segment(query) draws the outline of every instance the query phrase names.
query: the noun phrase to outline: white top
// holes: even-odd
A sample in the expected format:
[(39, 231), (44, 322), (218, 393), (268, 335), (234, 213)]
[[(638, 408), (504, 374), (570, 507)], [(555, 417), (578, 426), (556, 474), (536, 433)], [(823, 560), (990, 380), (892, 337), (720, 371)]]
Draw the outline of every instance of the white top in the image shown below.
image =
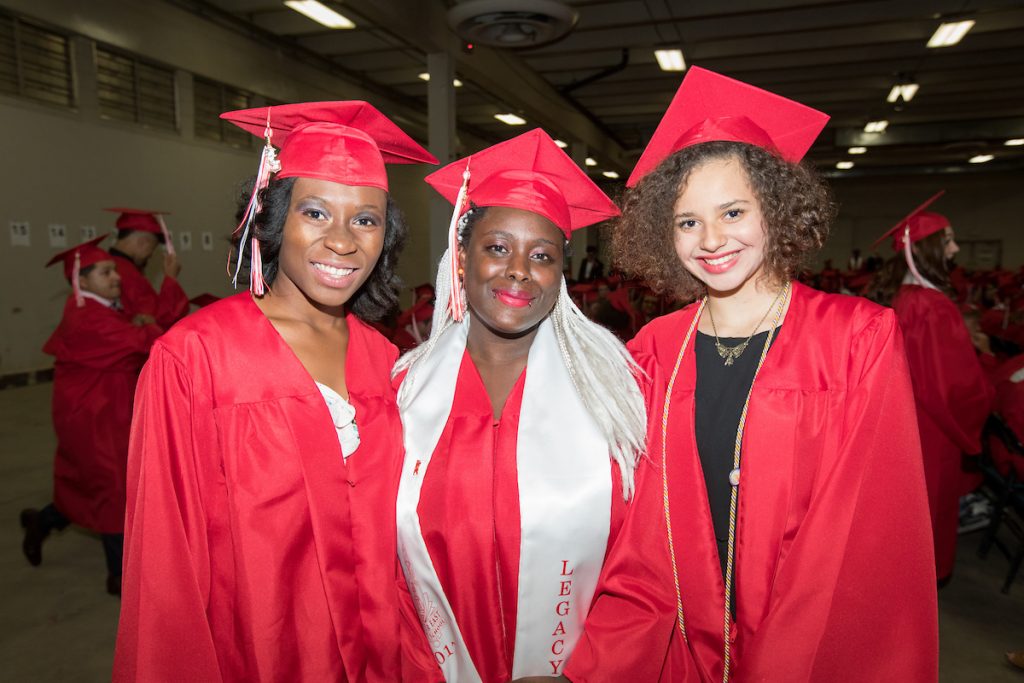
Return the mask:
[(358, 447), (360, 443), (358, 428), (355, 421), (356, 413), (355, 407), (329, 386), (315, 382), (326, 403), (335, 426), (344, 458), (348, 458)]

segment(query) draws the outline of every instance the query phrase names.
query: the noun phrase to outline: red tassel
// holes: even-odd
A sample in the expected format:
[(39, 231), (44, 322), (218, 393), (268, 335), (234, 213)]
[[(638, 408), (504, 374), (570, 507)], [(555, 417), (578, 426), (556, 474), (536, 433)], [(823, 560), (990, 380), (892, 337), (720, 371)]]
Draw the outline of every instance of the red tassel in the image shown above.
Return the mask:
[(164, 238), (164, 244), (166, 252), (172, 256), (175, 254), (175, 250), (171, 236), (162, 215), (158, 214), (156, 216)]
[(266, 285), (263, 275), (263, 267), (260, 246), (258, 239), (253, 237), (250, 244), (250, 290), (254, 296), (259, 297), (265, 295)]
[(82, 295), (79, 283), (80, 273), (81, 273), (80, 252), (76, 250), (74, 263), (71, 278), (73, 291), (77, 306), (82, 308), (84, 305), (84, 298)]

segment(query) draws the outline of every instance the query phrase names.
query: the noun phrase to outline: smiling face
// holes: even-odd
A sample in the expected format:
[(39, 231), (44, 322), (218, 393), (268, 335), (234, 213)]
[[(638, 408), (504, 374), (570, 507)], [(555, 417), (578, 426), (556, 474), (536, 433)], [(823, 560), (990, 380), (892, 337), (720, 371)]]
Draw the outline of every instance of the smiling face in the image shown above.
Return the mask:
[(379, 188), (351, 186), (319, 179), (298, 178), (293, 186), (278, 259), (278, 272), (271, 288), (276, 296), (299, 292), (316, 305), (328, 307), (342, 306), (355, 294), (371, 274), (382, 252), (386, 226), (387, 193)]
[(760, 205), (738, 160), (727, 158), (710, 160), (693, 170), (675, 203), (673, 217), (675, 250), (683, 266), (712, 292), (724, 294), (755, 286), (764, 269), (766, 244), (767, 240)]
[(564, 234), (553, 222), (537, 214), (515, 208), (489, 207), (473, 227), (467, 243), (460, 248), (459, 258), (464, 274), (463, 281), (469, 307), (475, 320), (494, 333), (506, 337), (516, 337), (534, 330), (553, 309), (560, 291), (564, 253)]

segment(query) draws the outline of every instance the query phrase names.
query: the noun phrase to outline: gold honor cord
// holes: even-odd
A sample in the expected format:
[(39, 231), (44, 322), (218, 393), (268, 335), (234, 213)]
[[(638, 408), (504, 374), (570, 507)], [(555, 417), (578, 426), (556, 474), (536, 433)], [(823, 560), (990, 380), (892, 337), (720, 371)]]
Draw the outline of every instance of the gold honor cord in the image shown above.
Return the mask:
[[(778, 306), (742, 409), (737, 431), (734, 449), (733, 469), (730, 475), (731, 490), (727, 560), (725, 583), (725, 601), (723, 635), (724, 650), (723, 683), (729, 682), (731, 655), (730, 632), (731, 622), (735, 540), (740, 462), (743, 432), (753, 386), (766, 358), (782, 315), (789, 301), (791, 287), (788, 281), (774, 303)], [(667, 465), (667, 448), (670, 401), (675, 381), (688, 345), (707, 302), (706, 296), (701, 302), (684, 340), (666, 390), (662, 422), (662, 445), (663, 499), (677, 603), (677, 624), (685, 641), (686, 638), (684, 616), (671, 525), (668, 490)]]

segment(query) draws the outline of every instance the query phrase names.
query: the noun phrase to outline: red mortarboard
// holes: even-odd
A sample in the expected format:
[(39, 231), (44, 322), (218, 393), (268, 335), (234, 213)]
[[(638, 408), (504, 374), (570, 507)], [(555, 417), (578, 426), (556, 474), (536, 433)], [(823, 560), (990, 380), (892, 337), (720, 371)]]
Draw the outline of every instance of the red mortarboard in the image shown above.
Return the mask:
[(195, 305), (201, 308), (207, 306), (220, 300), (220, 297), (207, 293), (203, 293), (190, 299), (190, 303)]
[(946, 190), (941, 190), (924, 202), (882, 235), (872, 244), (872, 250), (890, 236), (893, 238), (892, 249), (898, 252), (904, 248), (904, 234), (909, 226), (909, 234), (911, 243), (915, 242), (943, 229), (950, 224), (949, 220), (940, 214), (924, 211), (944, 194)]
[(617, 207), (555, 143), (543, 130), (535, 129), (507, 141), (499, 143), (466, 158), (458, 160), (427, 176), (426, 181), (449, 201), (455, 204), (462, 184), (464, 171), (469, 167), (470, 177), (466, 191), (467, 205), (508, 207), (531, 211), (551, 220), (568, 237), (572, 231), (619, 215)]
[(59, 262), (63, 262), (63, 270), (66, 279), (71, 280), (77, 254), (78, 268), (84, 268), (104, 260), (112, 260), (112, 255), (96, 246), (110, 235), (105, 234), (54, 255), (46, 264), (46, 268)]
[(269, 125), (271, 143), (279, 147), (280, 170), (276, 177), (306, 177), (327, 180), (348, 185), (376, 187), (388, 191), (388, 183), (384, 163), (438, 163), (437, 159), (424, 149), (373, 106), (363, 101), (335, 101), (299, 103), (226, 112), (220, 117), (259, 137), (265, 137)]
[(631, 187), (674, 152), (692, 145), (712, 141), (732, 141), (748, 143), (777, 152), (782, 158), (794, 163), (802, 159), (829, 119), (827, 114), (772, 93), (698, 67), (690, 67), (652, 138), (637, 163), (626, 184)]
[(434, 298), (435, 294), (435, 288), (433, 284), (428, 283), (424, 283), (414, 287), (414, 294), (417, 299), (425, 297)]
[(115, 207), (102, 209), (119, 214), (115, 225), (118, 230), (134, 230), (156, 234), (162, 243), (166, 241), (163, 227), (158, 217), (162, 215), (169, 215), (169, 212), (161, 211), (156, 211), (128, 208)]

